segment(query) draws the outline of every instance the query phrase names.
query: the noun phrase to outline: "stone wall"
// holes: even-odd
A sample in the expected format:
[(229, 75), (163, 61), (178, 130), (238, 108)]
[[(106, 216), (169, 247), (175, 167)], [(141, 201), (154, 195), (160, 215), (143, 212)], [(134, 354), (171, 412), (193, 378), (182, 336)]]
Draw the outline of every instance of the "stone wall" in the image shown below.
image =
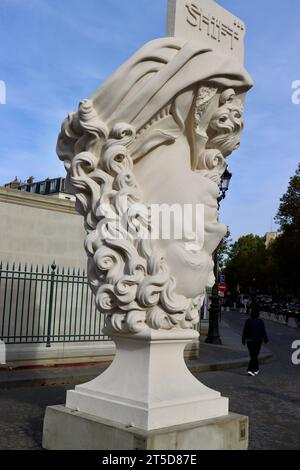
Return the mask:
[(86, 268), (86, 256), (83, 245), (84, 237), (83, 219), (76, 213), (74, 202), (53, 197), (43, 196), (4, 188), (0, 188), (0, 262), (30, 263), (48, 266), (54, 260), (58, 266), (81, 268)]

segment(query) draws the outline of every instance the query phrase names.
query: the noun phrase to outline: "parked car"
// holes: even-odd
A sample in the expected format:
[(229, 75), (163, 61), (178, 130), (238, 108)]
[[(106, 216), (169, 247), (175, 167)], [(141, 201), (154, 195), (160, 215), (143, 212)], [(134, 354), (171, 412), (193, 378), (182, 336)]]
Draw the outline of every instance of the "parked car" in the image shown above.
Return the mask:
[(284, 313), (286, 317), (286, 322), (288, 322), (289, 318), (293, 318), (297, 321), (299, 321), (300, 319), (300, 305), (295, 303), (289, 303), (291, 304), (286, 304), (285, 313)]
[(272, 303), (270, 306), (270, 313), (273, 313), (277, 315), (284, 315), (285, 313), (285, 309), (286, 305), (284, 303), (280, 303), (276, 302), (277, 303)]
[(289, 318), (294, 318), (300, 328), (300, 304), (296, 303), (276, 302), (271, 302), (267, 296), (261, 296), (258, 300), (258, 304), (261, 311), (272, 313), (276, 315), (283, 315), (286, 319), (286, 323), (288, 323)]
[(272, 309), (272, 297), (268, 295), (261, 295), (257, 296), (257, 302), (259, 307), (261, 311), (269, 312), (270, 313)]

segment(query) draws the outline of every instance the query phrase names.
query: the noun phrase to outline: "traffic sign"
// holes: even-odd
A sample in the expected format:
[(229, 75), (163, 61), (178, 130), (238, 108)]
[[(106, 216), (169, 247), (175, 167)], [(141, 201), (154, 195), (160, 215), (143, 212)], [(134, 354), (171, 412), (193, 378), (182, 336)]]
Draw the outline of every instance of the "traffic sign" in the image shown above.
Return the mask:
[(227, 285), (224, 283), (220, 283), (218, 286), (219, 293), (220, 292), (225, 293), (227, 289)]

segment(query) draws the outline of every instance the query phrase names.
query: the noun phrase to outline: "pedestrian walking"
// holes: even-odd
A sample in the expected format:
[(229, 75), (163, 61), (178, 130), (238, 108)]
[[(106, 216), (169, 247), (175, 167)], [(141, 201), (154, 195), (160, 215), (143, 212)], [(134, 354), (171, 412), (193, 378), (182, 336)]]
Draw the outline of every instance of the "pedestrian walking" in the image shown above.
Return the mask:
[(249, 315), (251, 310), (251, 306), (252, 302), (250, 298), (249, 298), (247, 302), (246, 303), (246, 311), (247, 315)]
[(248, 375), (252, 376), (256, 376), (259, 372), (259, 356), (263, 342), (266, 344), (268, 343), (268, 338), (265, 327), (264, 321), (259, 318), (260, 314), (259, 308), (256, 302), (253, 302), (251, 307), (250, 318), (246, 320), (243, 331), (242, 337), (242, 341), (245, 346), (246, 343), (249, 351), (250, 359), (248, 367)]

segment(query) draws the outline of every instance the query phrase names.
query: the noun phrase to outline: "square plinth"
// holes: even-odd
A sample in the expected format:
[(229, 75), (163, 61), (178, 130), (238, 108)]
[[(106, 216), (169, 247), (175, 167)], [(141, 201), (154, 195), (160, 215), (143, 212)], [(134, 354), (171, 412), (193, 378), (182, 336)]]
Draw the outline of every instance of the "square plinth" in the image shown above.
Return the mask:
[(190, 424), (179, 425), (166, 428), (157, 429), (153, 431), (147, 431), (129, 427), (107, 420), (92, 416), (88, 414), (71, 410), (63, 406), (52, 406), (47, 408), (44, 422), (43, 439), (43, 448), (50, 450), (246, 450), (248, 446), (248, 417), (235, 414), (230, 414), (224, 417), (204, 420)]

